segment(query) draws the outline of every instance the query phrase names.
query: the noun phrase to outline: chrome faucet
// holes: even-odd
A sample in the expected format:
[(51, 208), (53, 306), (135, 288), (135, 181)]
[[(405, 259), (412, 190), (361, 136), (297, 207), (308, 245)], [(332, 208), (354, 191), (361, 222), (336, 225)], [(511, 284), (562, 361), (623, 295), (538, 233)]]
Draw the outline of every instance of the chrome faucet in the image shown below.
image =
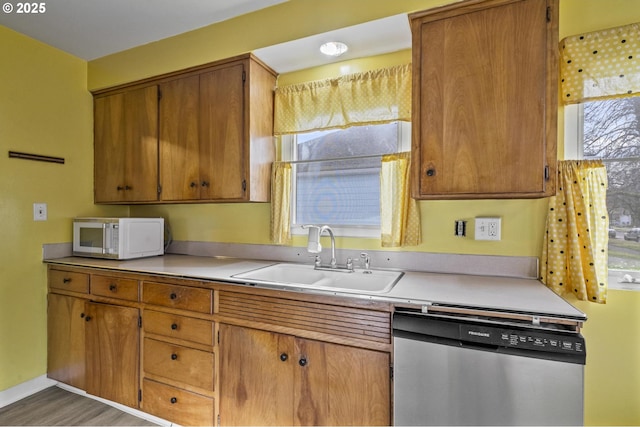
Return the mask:
[[(331, 259), (330, 264), (331, 268), (337, 268), (337, 263), (335, 253), (335, 238), (332, 229), (326, 225), (322, 226), (312, 225), (302, 225), (302, 229), (308, 229), (309, 231), (307, 251), (310, 253), (317, 254), (321, 253), (322, 249), (320, 242), (320, 237), (325, 231), (328, 232), (331, 240)], [(317, 257), (315, 262), (317, 268), (319, 257)]]

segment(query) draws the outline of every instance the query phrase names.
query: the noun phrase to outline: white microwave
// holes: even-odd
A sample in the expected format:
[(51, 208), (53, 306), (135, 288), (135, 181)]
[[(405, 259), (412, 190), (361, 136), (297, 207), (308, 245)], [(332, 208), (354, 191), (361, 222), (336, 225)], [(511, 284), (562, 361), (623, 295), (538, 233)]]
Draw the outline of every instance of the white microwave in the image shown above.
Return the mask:
[(90, 257), (116, 259), (120, 260), (155, 256), (164, 254), (164, 218), (74, 218), (73, 223), (73, 255)]

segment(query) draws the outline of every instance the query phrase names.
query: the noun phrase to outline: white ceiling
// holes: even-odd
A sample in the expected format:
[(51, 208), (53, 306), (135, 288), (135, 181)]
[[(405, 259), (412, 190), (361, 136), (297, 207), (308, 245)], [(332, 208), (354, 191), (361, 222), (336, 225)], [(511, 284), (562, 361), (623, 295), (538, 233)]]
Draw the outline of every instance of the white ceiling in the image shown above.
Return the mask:
[[(283, 0), (49, 0), (45, 2), (46, 12), (39, 14), (16, 14), (17, 1), (3, 1), (3, 10), (0, 14), (0, 24), (83, 59), (90, 60), (186, 32), (287, 1)], [(333, 62), (407, 49), (411, 47), (411, 36), (406, 14), (402, 14), (257, 50), (255, 54), (277, 72), (282, 73)], [(349, 51), (341, 57), (329, 58), (319, 53), (318, 46), (327, 41), (341, 41), (349, 45)], [(9, 13), (4, 9), (8, 3), (15, 9)]]

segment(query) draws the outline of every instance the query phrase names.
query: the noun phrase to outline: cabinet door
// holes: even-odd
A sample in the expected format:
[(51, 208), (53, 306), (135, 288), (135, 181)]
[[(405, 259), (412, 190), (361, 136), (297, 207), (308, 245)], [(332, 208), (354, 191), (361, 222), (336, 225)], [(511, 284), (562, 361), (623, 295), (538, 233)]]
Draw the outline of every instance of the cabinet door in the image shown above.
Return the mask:
[(552, 184), (555, 174), (556, 142), (557, 78), (553, 53), (557, 50), (557, 34), (557, 27), (547, 15), (547, 6), (554, 1), (523, 0), (511, 2), (489, 1), (479, 6), (446, 7), (444, 11), (413, 20), (414, 54), (414, 67), (419, 67), (414, 74), (414, 137), (413, 157), (414, 196), (428, 198), (518, 197), (542, 197), (555, 190)]
[(298, 338), (296, 344), (294, 367), (294, 425), (390, 425), (390, 357), (387, 353)]
[(85, 339), (84, 300), (78, 298), (54, 294), (48, 294), (48, 342), (47, 369), (48, 377), (80, 389), (85, 389)]
[(199, 117), (199, 101), (200, 77), (196, 75), (164, 83), (160, 87), (161, 94), (160, 107), (160, 167), (161, 199), (166, 201), (189, 200), (199, 200), (202, 183), (200, 179), (199, 156)]
[(91, 394), (132, 407), (137, 407), (138, 403), (139, 359), (139, 312), (136, 308), (117, 306), (87, 302), (85, 308), (86, 328), (85, 332), (86, 346), (86, 391)]
[(215, 200), (242, 200), (246, 193), (245, 158), (249, 155), (245, 151), (245, 137), (244, 66), (240, 63), (220, 68), (200, 75), (200, 163), (201, 195), (202, 199)]
[(99, 203), (120, 202), (141, 202), (158, 200), (158, 90), (156, 85), (120, 93), (94, 98), (94, 180), (95, 201)]
[(221, 324), (220, 329), (220, 417), (222, 425), (292, 425), (293, 379), (293, 366), (295, 359), (293, 337), (270, 332)]

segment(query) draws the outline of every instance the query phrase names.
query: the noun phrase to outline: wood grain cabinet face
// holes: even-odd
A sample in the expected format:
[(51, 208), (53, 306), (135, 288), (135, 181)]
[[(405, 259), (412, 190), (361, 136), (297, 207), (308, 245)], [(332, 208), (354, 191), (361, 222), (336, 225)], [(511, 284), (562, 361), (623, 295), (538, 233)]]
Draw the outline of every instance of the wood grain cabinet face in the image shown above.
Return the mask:
[(91, 294), (94, 295), (131, 301), (138, 301), (139, 293), (138, 280), (132, 279), (112, 277), (110, 276), (92, 275), (91, 280)]
[(48, 297), (48, 346), (47, 371), (48, 377), (80, 389), (85, 389), (85, 299), (50, 293)]
[(220, 328), (220, 350), (221, 354), (220, 379), (220, 413), (222, 425), (390, 425), (390, 357), (388, 353), (299, 338), (293, 336), (222, 324)]
[(143, 323), (145, 334), (152, 334), (186, 341), (209, 346), (214, 346), (213, 333), (213, 322), (207, 320), (197, 319), (179, 315), (152, 310), (144, 309)]
[(75, 292), (85, 294), (89, 294), (89, 281), (90, 277), (88, 274), (64, 270), (49, 269), (48, 274), (48, 280), (49, 288), (55, 290)]
[(203, 313), (211, 313), (213, 296), (211, 290), (184, 286), (150, 282), (143, 282), (143, 289), (142, 300), (146, 303), (165, 307), (185, 310)]
[(139, 322), (139, 310), (135, 308), (86, 302), (85, 307), (85, 315), (86, 327), (85, 331), (86, 349), (86, 391), (91, 394), (132, 407), (138, 407), (140, 345)]
[(265, 202), (270, 200), (270, 169), (275, 156), (275, 146), (273, 142), (273, 90), (277, 75), (249, 54), (203, 66), (155, 77), (148, 80), (98, 92), (94, 95), (95, 137), (95, 199), (97, 203), (206, 202), (250, 201)]
[(190, 426), (203, 426), (216, 425), (214, 421), (214, 402), (212, 398), (207, 397), (191, 392), (154, 381), (145, 378), (142, 385), (144, 398), (141, 405), (143, 410), (149, 413), (153, 414), (181, 425)]
[(414, 198), (511, 198), (544, 197), (555, 193), (557, 121), (557, 0), (489, 0), (484, 2), (468, 1), (424, 12), (415, 13), (410, 16), (413, 36), (413, 68), (412, 191)]
[(158, 89), (156, 85), (142, 88), (129, 90), (113, 94), (94, 97), (94, 197), (96, 203), (152, 202), (158, 200)]

